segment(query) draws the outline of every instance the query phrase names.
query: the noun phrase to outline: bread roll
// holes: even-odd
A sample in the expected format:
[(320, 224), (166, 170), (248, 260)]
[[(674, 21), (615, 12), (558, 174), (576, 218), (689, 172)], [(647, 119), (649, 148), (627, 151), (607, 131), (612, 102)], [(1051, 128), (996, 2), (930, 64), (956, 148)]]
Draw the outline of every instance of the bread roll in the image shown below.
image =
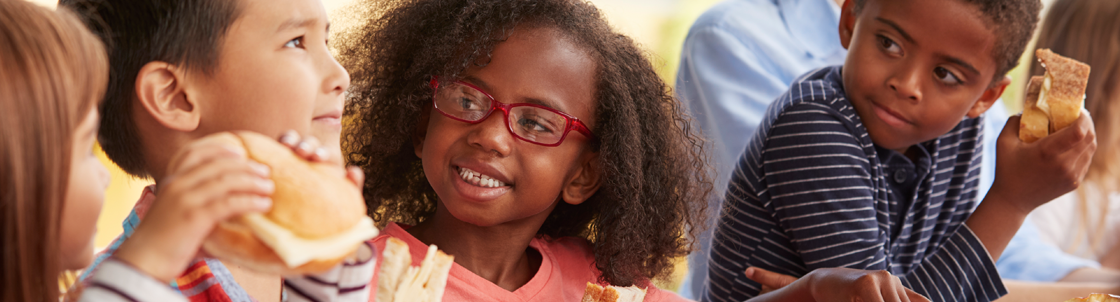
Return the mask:
[[(316, 273), (328, 270), (358, 249), (361, 243), (376, 236), (378, 232), (370, 218), (366, 214), (366, 209), (360, 190), (347, 179), (343, 168), (330, 164), (309, 162), (299, 157), (288, 147), (267, 136), (251, 132), (239, 131), (218, 133), (202, 138), (244, 151), (248, 158), (270, 167), (270, 177), (277, 187), (271, 197), (273, 204), (268, 212), (242, 215), (219, 224), (203, 243), (203, 249), (220, 260), (261, 272), (288, 275)], [(171, 161), (171, 167), (176, 167), (183, 154), (177, 154)]]

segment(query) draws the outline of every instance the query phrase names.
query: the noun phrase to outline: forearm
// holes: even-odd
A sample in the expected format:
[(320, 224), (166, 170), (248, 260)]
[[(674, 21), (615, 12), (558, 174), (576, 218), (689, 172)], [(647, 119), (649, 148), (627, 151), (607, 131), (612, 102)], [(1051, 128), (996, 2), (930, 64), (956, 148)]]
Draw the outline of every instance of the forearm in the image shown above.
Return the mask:
[(1044, 301), (1064, 301), (1072, 298), (1083, 297), (1087, 296), (1092, 293), (1101, 293), (1120, 294), (1120, 288), (1117, 284), (1101, 283), (1063, 282), (1046, 283), (1008, 280), (1003, 282), (1010, 293), (996, 302), (1016, 302), (1021, 301), (1025, 302)]
[(1011, 239), (1023, 223), (1029, 211), (1014, 207), (1009, 201), (1002, 199), (1002, 195), (993, 190), (975, 210), (965, 223), (973, 232), (987, 250), (993, 261), (997, 261)]
[(1114, 246), (1111, 251), (1107, 253), (1100, 259), (1100, 263), (1102, 267), (1107, 268), (1114, 270), (1120, 270), (1120, 243), (1119, 245)]
[[(1085, 282), (1093, 282), (1107, 284), (1111, 284), (1115, 287), (1120, 287), (1120, 271), (1114, 270), (1115, 269), (1085, 267), (1080, 269), (1075, 270), (1060, 280), (1062, 282), (1068, 283)], [(1116, 294), (1120, 294), (1120, 292), (1114, 292), (1109, 293)]]

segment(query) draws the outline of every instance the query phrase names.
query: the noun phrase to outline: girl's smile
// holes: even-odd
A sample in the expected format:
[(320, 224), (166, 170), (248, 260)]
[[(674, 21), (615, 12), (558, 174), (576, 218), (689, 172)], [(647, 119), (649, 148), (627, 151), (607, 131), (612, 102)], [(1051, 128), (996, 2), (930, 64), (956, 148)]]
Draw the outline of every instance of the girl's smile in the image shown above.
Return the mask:
[(458, 181), (452, 182), (458, 192), (469, 201), (486, 202), (497, 198), (505, 194), (510, 191), (512, 186), (508, 184), (508, 180), (502, 182), (502, 179), (508, 179), (498, 173), (489, 172), (483, 173), (478, 172), (478, 170), (486, 171), (491, 169), (484, 169), (476, 167), (477, 170), (459, 166), (452, 166), (457, 172), (448, 175), (458, 175)]

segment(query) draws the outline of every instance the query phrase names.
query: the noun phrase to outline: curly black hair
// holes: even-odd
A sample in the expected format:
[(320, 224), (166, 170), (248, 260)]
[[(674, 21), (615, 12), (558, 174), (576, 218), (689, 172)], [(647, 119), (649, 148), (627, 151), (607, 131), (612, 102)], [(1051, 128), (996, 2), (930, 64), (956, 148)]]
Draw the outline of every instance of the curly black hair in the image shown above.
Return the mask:
[[(1008, 72), (1019, 64), (1019, 60), (1031, 38), (1039, 22), (1039, 16), (1042, 6), (1041, 0), (958, 0), (968, 4), (975, 5), (979, 12), (985, 19), (986, 24), (991, 28), (997, 39), (992, 55), (997, 64), (997, 70), (992, 80), (993, 84), (1000, 81)], [(854, 11), (858, 14), (866, 4), (868, 0), (854, 0)]]
[(420, 159), (414, 153), (412, 139), (424, 108), (431, 105), (432, 91), (426, 82), (435, 75), (458, 79), (470, 66), (485, 66), (496, 44), (506, 40), (515, 28), (552, 27), (588, 52), (597, 64), (595, 93), (597, 125), (593, 131), (599, 140), (591, 146), (599, 153), (599, 165), (603, 170), (603, 184), (593, 196), (579, 206), (560, 202), (537, 233), (549, 239), (573, 235), (590, 241), (602, 281), (624, 286), (667, 277), (672, 269), (672, 258), (686, 255), (692, 248), (691, 234), (699, 231), (712, 185), (707, 175), (708, 166), (702, 138), (690, 128), (690, 122), (668, 86), (658, 77), (645, 53), (628, 37), (613, 31), (595, 6), (581, 0), (378, 0), (355, 4), (342, 19), (361, 19), (348, 30), (341, 31), (335, 39), (340, 61), (351, 73), (352, 83), (346, 113), (349, 124), (342, 141), (347, 161), (363, 168), (367, 176), (363, 192), (371, 215), (381, 226), (393, 221), (412, 225), (432, 217), (439, 199), (424, 175)]

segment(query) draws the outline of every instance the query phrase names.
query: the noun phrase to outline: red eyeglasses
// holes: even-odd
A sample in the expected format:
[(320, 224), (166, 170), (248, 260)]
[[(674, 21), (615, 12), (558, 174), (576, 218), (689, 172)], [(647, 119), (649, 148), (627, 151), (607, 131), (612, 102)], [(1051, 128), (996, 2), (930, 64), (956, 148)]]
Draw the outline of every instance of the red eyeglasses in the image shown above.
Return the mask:
[(527, 103), (507, 104), (496, 101), (492, 96), (471, 84), (460, 81), (450, 82), (441, 87), (437, 77), (433, 77), (429, 84), (435, 92), (433, 98), (434, 107), (442, 114), (450, 118), (467, 123), (475, 124), (484, 120), (496, 109), (501, 110), (506, 117), (505, 121), (508, 129), (514, 136), (525, 141), (540, 145), (552, 147), (560, 145), (572, 129), (591, 139), (595, 137), (591, 132), (579, 119), (568, 114), (545, 106)]

